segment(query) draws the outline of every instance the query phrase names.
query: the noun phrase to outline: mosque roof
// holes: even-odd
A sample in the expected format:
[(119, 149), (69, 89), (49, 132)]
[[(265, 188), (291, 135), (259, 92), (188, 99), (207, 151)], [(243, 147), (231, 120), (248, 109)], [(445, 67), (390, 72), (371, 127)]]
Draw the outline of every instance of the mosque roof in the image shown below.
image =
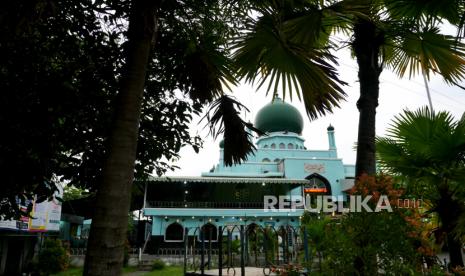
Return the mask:
[(272, 103), (265, 105), (257, 114), (255, 121), (255, 127), (259, 129), (264, 132), (287, 132), (285, 131), (301, 134), (303, 129), (303, 119), (299, 111), (293, 106), (285, 102), (279, 98), (275, 98)]
[(202, 183), (261, 183), (266, 182), (264, 183), (287, 184), (304, 184), (308, 183), (308, 180), (302, 179), (297, 179), (275, 178), (256, 178), (234, 177), (170, 177), (167, 176), (163, 177), (151, 177), (147, 180), (150, 182), (183, 182), (185, 181), (189, 183), (197, 182)]

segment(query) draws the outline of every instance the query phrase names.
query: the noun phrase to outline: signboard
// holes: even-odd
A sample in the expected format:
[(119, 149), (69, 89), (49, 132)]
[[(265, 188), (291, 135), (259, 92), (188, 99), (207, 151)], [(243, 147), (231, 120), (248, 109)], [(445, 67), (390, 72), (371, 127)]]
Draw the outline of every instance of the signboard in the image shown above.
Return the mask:
[(312, 187), (310, 188), (304, 188), (304, 193), (327, 193), (327, 189), (326, 188)]
[[(33, 203), (33, 207), (31, 213), (31, 218), (24, 216), (17, 220), (4, 220), (0, 219), (0, 229), (6, 229), (22, 231), (38, 232), (53, 231), (59, 231), (60, 222), (61, 214), (61, 202), (55, 198), (50, 201), (45, 201), (40, 203), (36, 203), (34, 199)], [(59, 192), (55, 196), (62, 197), (62, 190), (59, 186)], [(27, 206), (21, 206), (22, 210), (26, 212)], [(30, 204), (26, 201), (26, 205)]]
[(320, 174), (325, 173), (325, 165), (323, 164), (314, 164), (304, 163), (304, 171), (308, 173), (316, 173)]
[(29, 231), (59, 231), (60, 220), (61, 212), (61, 203), (56, 198), (51, 201), (46, 201), (36, 204), (35, 202), (31, 214), (32, 218), (29, 219)]
[[(2, 220), (0, 217), (0, 228), (14, 230), (28, 231), (29, 229), (29, 217), (23, 216), (18, 220)], [(27, 210), (27, 206), (32, 201), (28, 200), (25, 202), (25, 206), (20, 205), (20, 207), (22, 211), (26, 211)], [(17, 204), (19, 205), (20, 203), (19, 199), (17, 199)]]

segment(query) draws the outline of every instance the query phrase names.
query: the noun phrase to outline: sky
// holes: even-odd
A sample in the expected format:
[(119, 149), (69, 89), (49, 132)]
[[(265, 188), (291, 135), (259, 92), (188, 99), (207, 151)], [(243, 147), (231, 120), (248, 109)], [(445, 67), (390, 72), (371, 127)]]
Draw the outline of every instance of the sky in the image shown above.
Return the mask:
[[(302, 136), (305, 140), (305, 146), (309, 149), (328, 149), (328, 144), (326, 128), (331, 124), (335, 129), (336, 144), (338, 152), (338, 157), (343, 159), (344, 164), (355, 164), (356, 153), (354, 147), (357, 140), (358, 120), (359, 114), (356, 106), (356, 102), (359, 96), (359, 86), (357, 75), (357, 62), (352, 58), (348, 49), (344, 49), (337, 52), (338, 62), (338, 71), (342, 80), (349, 84), (343, 88), (347, 95), (346, 101), (340, 103), (340, 108), (335, 108), (332, 114), (310, 121), (306, 115), (304, 105), (295, 97), (291, 103), (288, 97), (284, 100), (298, 108), (304, 119), (304, 127)], [(413, 110), (428, 105), (428, 100), (422, 75), (408, 80), (408, 76), (400, 79), (386, 67), (380, 77), (380, 94), (376, 120), (376, 133), (379, 137), (384, 135), (394, 117), (406, 109)], [(204, 140), (204, 146), (197, 155), (190, 147), (182, 148), (180, 154), (181, 158), (173, 163), (181, 168), (175, 171), (166, 174), (172, 176), (200, 176), (201, 172), (206, 172), (219, 162), (219, 138), (215, 141), (208, 133), (208, 129), (204, 128), (205, 122), (199, 123), (199, 118), (195, 118), (190, 127), (191, 135), (199, 134)], [(428, 83), (430, 91), (434, 110), (443, 110), (448, 111), (457, 119), (461, 117), (465, 110), (465, 91), (458, 87), (449, 86), (438, 76), (432, 76)], [(235, 97), (251, 111), (246, 114), (242, 114), (242, 118), (254, 123), (257, 112), (265, 105), (271, 102), (271, 92), (267, 97), (265, 89), (257, 91), (253, 85), (242, 83), (237, 87), (233, 88), (231, 95)]]

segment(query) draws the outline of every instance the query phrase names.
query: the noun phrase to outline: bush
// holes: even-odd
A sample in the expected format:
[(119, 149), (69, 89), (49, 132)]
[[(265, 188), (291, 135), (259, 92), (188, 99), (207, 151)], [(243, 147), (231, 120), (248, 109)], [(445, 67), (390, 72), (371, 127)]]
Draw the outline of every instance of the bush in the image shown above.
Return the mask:
[(42, 248), (39, 254), (38, 260), (37, 267), (38, 272), (43, 275), (48, 275), (53, 273), (57, 273), (63, 271), (67, 269), (69, 265), (69, 254), (63, 246), (60, 240), (50, 239), (46, 239)]
[(165, 264), (162, 260), (158, 259), (156, 259), (155, 261), (154, 259), (152, 266), (152, 270), (161, 270), (165, 268)]

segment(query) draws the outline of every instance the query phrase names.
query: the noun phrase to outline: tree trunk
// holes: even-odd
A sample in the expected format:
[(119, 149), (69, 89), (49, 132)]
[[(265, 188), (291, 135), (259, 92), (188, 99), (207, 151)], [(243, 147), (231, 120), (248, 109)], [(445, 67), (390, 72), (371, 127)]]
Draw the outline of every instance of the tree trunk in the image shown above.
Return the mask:
[(156, 1), (146, 0), (136, 0), (132, 3), (128, 34), (128, 45), (126, 56), (125, 72), (121, 80), (120, 90), (115, 108), (115, 113), (107, 150), (107, 158), (104, 165), (102, 179), (97, 193), (94, 212), (88, 244), (84, 270), (84, 275), (121, 275), (127, 237), (128, 215), (131, 197), (131, 187), (133, 182), (141, 108), (148, 61), (156, 30)]
[(464, 266), (462, 255), (461, 241), (455, 237), (454, 233), (453, 233), (457, 226), (460, 217), (465, 213), (465, 209), (462, 201), (455, 198), (454, 197), (447, 183), (443, 183), (439, 188), (439, 193), (440, 197), (436, 207), (438, 215), (442, 225), (442, 229), (446, 232), (446, 239), (447, 245), (449, 252), (450, 263), (450, 267), (454, 268), (458, 266)]
[(447, 232), (447, 244), (449, 252), (450, 264), (450, 268), (454, 268), (458, 266), (464, 266), (464, 264), (462, 256), (462, 244), (459, 239), (458, 241), (454, 234), (449, 232), (448, 234)]
[[(358, 73), (360, 88), (360, 97), (356, 104), (359, 111), (359, 122), (356, 163), (356, 179), (363, 174), (373, 175), (376, 173), (375, 136), (376, 109), (378, 105), (379, 89), (379, 78), (382, 68), (379, 63), (380, 46), (383, 39), (383, 34), (378, 31), (374, 23), (363, 19), (359, 19), (354, 28), (354, 37), (353, 46), (359, 69)], [(356, 256), (353, 265), (357, 275), (368, 275), (366, 264), (362, 256)]]
[(360, 113), (359, 120), (356, 165), (356, 178), (365, 173), (373, 176), (376, 172), (375, 145), (375, 135), (376, 107), (378, 106), (379, 88), (379, 78), (382, 68), (379, 63), (380, 46), (383, 41), (383, 35), (376, 27), (374, 23), (360, 19), (354, 29), (354, 36), (353, 47), (356, 57), (359, 69), (358, 74), (360, 86), (360, 97), (357, 103), (357, 107)]

